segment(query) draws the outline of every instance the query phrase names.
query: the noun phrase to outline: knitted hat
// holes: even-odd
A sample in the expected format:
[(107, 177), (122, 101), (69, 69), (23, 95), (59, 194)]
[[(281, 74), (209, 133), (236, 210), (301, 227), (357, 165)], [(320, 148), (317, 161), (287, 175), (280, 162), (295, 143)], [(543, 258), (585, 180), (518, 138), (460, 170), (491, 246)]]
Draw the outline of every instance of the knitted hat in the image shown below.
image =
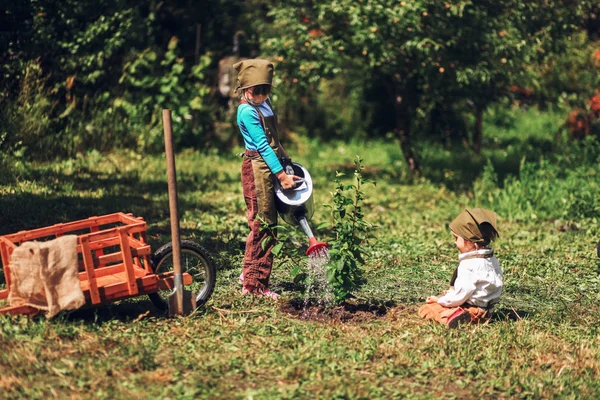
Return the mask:
[(450, 224), (450, 229), (457, 235), (468, 241), (475, 243), (482, 243), (486, 245), (499, 236), (497, 229), (497, 217), (495, 212), (481, 208), (474, 208), (472, 209), (466, 209), (457, 216)]
[(271, 85), (274, 71), (274, 65), (270, 61), (261, 59), (249, 59), (240, 61), (233, 65), (233, 68), (238, 72), (238, 84), (236, 91), (245, 89), (253, 86), (266, 84)]

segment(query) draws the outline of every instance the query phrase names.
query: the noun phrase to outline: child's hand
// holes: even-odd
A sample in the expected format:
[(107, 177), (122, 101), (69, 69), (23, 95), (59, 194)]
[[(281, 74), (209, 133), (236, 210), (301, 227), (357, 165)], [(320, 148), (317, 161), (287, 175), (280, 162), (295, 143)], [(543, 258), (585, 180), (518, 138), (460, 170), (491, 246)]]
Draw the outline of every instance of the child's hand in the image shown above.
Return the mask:
[(429, 304), (433, 303), (437, 303), (438, 299), (440, 298), (436, 296), (430, 296), (426, 299), (426, 303)]
[(283, 189), (285, 190), (294, 188), (296, 185), (295, 179), (301, 179), (301, 177), (294, 175), (289, 175), (282, 171), (276, 175)]

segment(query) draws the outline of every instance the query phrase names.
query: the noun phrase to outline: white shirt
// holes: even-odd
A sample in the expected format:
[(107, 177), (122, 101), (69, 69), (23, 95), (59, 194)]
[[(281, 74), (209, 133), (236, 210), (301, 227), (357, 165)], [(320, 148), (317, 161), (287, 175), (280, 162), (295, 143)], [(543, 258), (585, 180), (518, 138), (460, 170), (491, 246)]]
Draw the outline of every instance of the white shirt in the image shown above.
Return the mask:
[(456, 281), (453, 288), (449, 290), (446, 294), (438, 299), (438, 304), (447, 307), (454, 307), (462, 305), (465, 302), (475, 306), (485, 308), (493, 305), (498, 302), (501, 295), (503, 283), (503, 274), (497, 258), (493, 254), (493, 249), (483, 249), (465, 253), (459, 255), (459, 263)]

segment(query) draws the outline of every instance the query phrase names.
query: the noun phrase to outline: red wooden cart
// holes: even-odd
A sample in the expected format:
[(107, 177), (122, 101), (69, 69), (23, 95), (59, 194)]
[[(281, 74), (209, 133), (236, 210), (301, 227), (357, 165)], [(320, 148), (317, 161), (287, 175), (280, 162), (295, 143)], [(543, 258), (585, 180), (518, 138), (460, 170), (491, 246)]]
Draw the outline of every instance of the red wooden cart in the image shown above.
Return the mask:
[[(97, 305), (142, 295), (151, 295), (162, 290), (169, 290), (173, 288), (173, 271), (167, 271), (156, 275), (153, 270), (151, 246), (146, 241), (146, 223), (142, 218), (123, 213), (116, 213), (57, 225), (0, 236), (0, 251), (7, 287), (0, 291), (0, 301), (7, 299), (11, 285), (9, 261), (13, 250), (21, 243), (34, 240), (44, 241), (68, 234), (76, 234), (78, 238), (79, 275), (81, 287), (86, 300), (86, 305)], [(0, 309), (0, 314), (36, 314), (40, 310), (27, 306), (7, 306)], [(211, 294), (214, 286), (214, 265), (211, 264), (210, 289), (208, 293), (204, 292), (204, 301)], [(183, 276), (184, 285), (192, 284), (192, 276), (186, 272)]]

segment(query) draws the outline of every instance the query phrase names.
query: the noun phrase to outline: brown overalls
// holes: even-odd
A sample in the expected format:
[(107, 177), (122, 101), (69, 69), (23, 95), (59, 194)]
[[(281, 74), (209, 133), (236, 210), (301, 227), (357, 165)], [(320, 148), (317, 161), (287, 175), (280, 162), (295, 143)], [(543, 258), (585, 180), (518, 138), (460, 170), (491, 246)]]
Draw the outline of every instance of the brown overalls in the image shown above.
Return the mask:
[(461, 306), (448, 308), (441, 305), (436, 302), (432, 303), (428, 303), (420, 307), (418, 313), (421, 318), (428, 319), (432, 319), (445, 325), (448, 325), (448, 320), (456, 311), (460, 309), (468, 312), (470, 316), (470, 320), (472, 324), (479, 324), (488, 321), (492, 315), (492, 310), (488, 310), (465, 303)]
[[(272, 249), (275, 243), (274, 237), (275, 233), (271, 228), (263, 228), (263, 221), (271, 227), (277, 225), (277, 214), (275, 202), (274, 182), (275, 176), (257, 150), (246, 150), (242, 166), (242, 182), (244, 198), (247, 206), (247, 219), (251, 231), (247, 239), (243, 264), (244, 286), (263, 290), (268, 287), (273, 261)], [(268, 142), (279, 159), (285, 155), (279, 141), (276, 116), (264, 117), (258, 108), (254, 107), (257, 111), (264, 129)], [(267, 240), (266, 244), (262, 245), (263, 240)], [(243, 98), (241, 103), (247, 103)], [(267, 99), (267, 104), (272, 108)]]

